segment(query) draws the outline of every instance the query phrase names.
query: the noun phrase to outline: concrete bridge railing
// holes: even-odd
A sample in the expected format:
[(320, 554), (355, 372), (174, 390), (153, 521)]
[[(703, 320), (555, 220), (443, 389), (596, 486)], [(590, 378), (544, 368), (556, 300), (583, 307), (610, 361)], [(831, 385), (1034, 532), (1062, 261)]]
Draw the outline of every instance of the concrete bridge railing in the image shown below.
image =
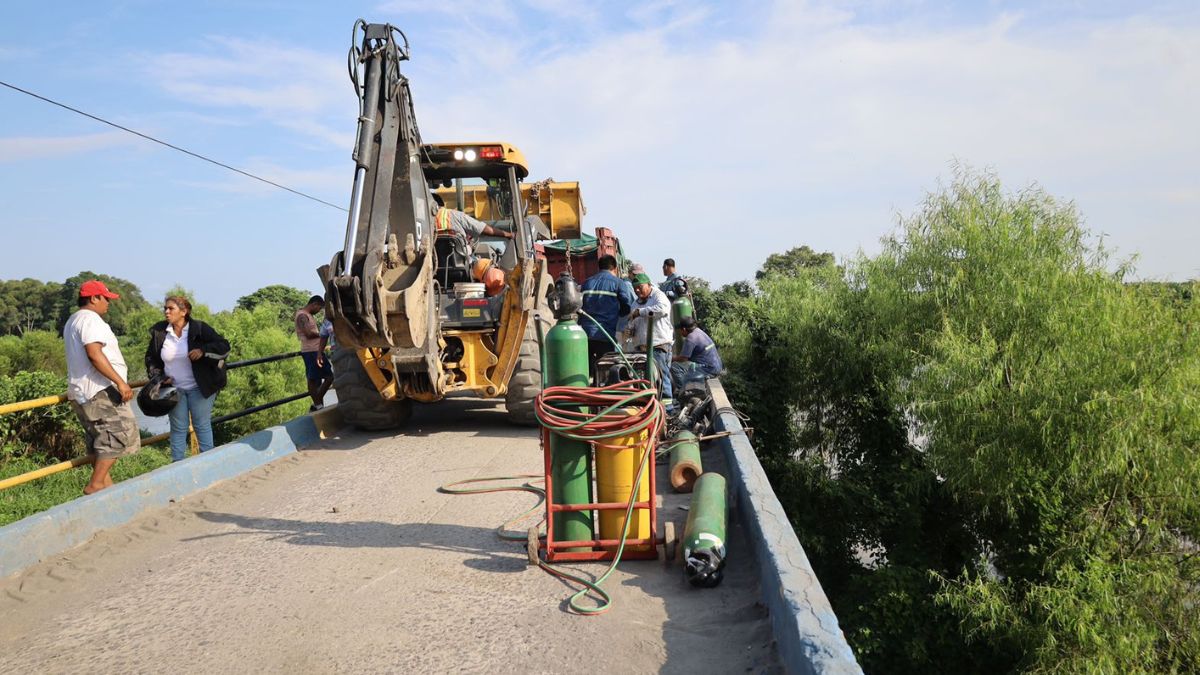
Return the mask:
[(709, 387), (713, 400), (715, 425), (718, 431), (735, 432), (716, 441), (725, 452), (731, 474), (728, 478), (731, 508), (741, 520), (754, 547), (759, 567), (762, 601), (768, 608), (780, 658), (788, 672), (820, 675), (849, 674), (862, 672), (842, 631), (832, 607), (767, 477), (719, 380), (709, 379)]

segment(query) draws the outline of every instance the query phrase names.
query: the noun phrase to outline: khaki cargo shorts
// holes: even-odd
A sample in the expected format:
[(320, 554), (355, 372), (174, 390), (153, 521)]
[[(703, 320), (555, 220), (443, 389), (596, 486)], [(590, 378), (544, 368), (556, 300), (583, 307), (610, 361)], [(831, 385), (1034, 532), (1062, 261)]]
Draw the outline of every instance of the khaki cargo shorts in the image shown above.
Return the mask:
[(119, 393), (115, 387), (109, 387), (99, 393), (86, 403), (80, 404), (72, 399), (70, 403), (87, 435), (89, 450), (101, 459), (114, 459), (137, 452), (140, 447), (140, 434), (131, 404), (122, 402)]

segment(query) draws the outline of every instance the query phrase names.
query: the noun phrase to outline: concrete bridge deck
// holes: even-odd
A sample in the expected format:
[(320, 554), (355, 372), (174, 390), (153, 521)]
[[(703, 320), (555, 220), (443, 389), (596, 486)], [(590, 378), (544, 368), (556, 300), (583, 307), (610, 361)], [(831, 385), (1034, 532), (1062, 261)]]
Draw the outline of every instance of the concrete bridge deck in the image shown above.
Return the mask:
[[(717, 589), (693, 589), (684, 582), (679, 564), (669, 568), (658, 562), (624, 562), (605, 585), (617, 603), (608, 614), (584, 618), (565, 612), (572, 587), (527, 564), (523, 544), (499, 540), (493, 528), (533, 505), (535, 496), (519, 493), (455, 496), (436, 493), (438, 485), (473, 477), (540, 472), (542, 461), (535, 430), (511, 428), (500, 409), (488, 402), (462, 399), (419, 408), (404, 435), (348, 435), (327, 440), (106, 532), (83, 545), (0, 581), (0, 671), (13, 673), (122, 672), (263, 672), (272, 673), (401, 672), (776, 672), (780, 667), (766, 610), (759, 603), (757, 565), (738, 520), (730, 518), (730, 561), (726, 581)], [(659, 486), (667, 501), (662, 514), (682, 524), (686, 499)], [(725, 460), (719, 451), (705, 450), (706, 468), (721, 470)], [(572, 566), (595, 576), (602, 564)]]

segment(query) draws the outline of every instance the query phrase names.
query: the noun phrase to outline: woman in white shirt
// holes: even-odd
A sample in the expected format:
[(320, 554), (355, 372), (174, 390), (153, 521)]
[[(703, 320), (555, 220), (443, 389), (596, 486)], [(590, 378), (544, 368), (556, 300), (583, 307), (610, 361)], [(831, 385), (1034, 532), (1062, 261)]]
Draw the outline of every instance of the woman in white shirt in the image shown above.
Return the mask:
[(170, 430), (170, 444), (173, 462), (185, 459), (189, 424), (195, 431), (201, 453), (214, 447), (211, 417), (217, 392), (226, 385), (224, 363), (230, 351), (230, 343), (207, 324), (191, 317), (191, 303), (183, 296), (171, 296), (165, 300), (163, 309), (166, 320), (155, 324), (150, 331), (150, 340), (145, 357), (147, 373), (151, 378), (164, 378), (176, 387), (179, 393), (179, 402), (169, 414)]

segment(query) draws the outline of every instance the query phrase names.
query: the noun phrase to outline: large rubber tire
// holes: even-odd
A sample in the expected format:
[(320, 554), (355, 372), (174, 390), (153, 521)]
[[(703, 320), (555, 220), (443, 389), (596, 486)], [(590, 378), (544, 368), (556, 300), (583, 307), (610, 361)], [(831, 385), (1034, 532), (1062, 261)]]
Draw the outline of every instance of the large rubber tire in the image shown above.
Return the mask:
[(540, 352), (536, 336), (535, 320), (532, 316), (526, 328), (515, 368), (509, 382), (505, 400), (509, 419), (512, 423), (524, 426), (533, 426), (538, 423), (534, 410), (534, 399), (542, 390), (543, 385), (541, 367)]
[(336, 391), (339, 412), (346, 423), (363, 430), (387, 430), (402, 427), (412, 415), (412, 401), (407, 399), (397, 401), (384, 399), (375, 387), (354, 350), (337, 348), (332, 351), (331, 360), (334, 372), (334, 387)]

